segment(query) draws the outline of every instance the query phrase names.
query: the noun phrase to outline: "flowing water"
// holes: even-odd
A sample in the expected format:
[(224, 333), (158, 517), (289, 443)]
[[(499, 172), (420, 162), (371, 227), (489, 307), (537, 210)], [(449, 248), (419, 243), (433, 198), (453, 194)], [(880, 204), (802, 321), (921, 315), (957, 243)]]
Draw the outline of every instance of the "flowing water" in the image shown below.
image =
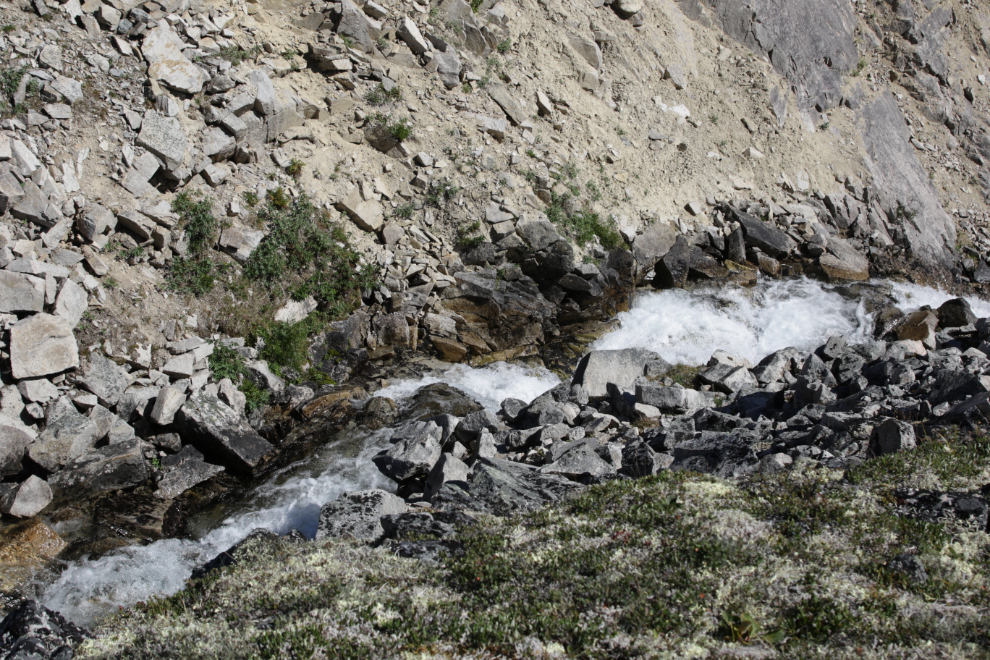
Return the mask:
[[(194, 517), (189, 526), (193, 540), (166, 539), (148, 545), (123, 548), (99, 558), (71, 562), (53, 583), (41, 586), (43, 603), (78, 623), (89, 624), (108, 612), (157, 595), (173, 594), (181, 588), (193, 569), (217, 555), (260, 526), (282, 534), (297, 528), (311, 538), (315, 533), (320, 507), (346, 491), (394, 487), (374, 466), (370, 459), (387, 444), (387, 433), (349, 430), (308, 458), (283, 469), (239, 501), (223, 509)], [(809, 350), (833, 335), (843, 335), (855, 342), (870, 337), (873, 323), (862, 300), (846, 297), (836, 289), (805, 279), (786, 281), (763, 281), (751, 288), (731, 287), (640, 293), (630, 311), (619, 315), (621, 327), (595, 342), (594, 349), (650, 348), (671, 362), (697, 365), (706, 362), (714, 350), (721, 349), (755, 363), (772, 351), (789, 346)], [(457, 364), (442, 373), (394, 383), (375, 394), (401, 400), (430, 383), (445, 382), (466, 392), (492, 411), (507, 396), (530, 401), (560, 381), (548, 370), (498, 362), (480, 369)], [(905, 311), (924, 305), (936, 307), (953, 296), (934, 289), (906, 284), (895, 284), (891, 295)], [(978, 316), (990, 316), (990, 303), (977, 299), (969, 300)]]

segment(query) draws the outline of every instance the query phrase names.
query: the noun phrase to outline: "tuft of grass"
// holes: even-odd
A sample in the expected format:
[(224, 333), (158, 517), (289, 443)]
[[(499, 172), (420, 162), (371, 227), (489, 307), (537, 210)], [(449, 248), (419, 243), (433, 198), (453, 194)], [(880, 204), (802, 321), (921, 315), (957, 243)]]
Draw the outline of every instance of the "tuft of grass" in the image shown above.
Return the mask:
[(719, 116), (714, 114), (709, 115), (709, 120), (713, 125), (717, 125), (719, 121)]
[(393, 120), (391, 116), (385, 115), (381, 113), (375, 113), (369, 119), (371, 123), (377, 126), (382, 127), (393, 137), (400, 142), (409, 139), (413, 133), (413, 128), (408, 118), (402, 117), (397, 120)]
[(167, 273), (170, 288), (175, 291), (200, 297), (212, 291), (219, 275), (227, 273), (228, 265), (215, 262), (210, 254), (210, 249), (216, 241), (221, 223), (213, 216), (210, 198), (194, 197), (185, 191), (176, 196), (172, 204), (172, 210), (179, 215), (179, 226), (185, 230), (188, 238), (189, 250), (187, 255), (174, 258)]
[(253, 208), (259, 203), (259, 198), (257, 192), (252, 190), (244, 192), (244, 198), (249, 207)]
[(508, 52), (512, 47), (512, 43), (511, 39), (506, 39), (498, 43), (496, 49), (500, 54), (504, 54)]
[(464, 250), (471, 250), (485, 242), (485, 237), (477, 233), (481, 226), (479, 221), (475, 221), (458, 229), (458, 246)]
[(397, 207), (394, 212), (395, 217), (403, 219), (410, 219), (413, 215), (415, 211), (415, 206), (411, 203), (406, 203)]
[(220, 227), (219, 221), (213, 216), (211, 199), (204, 197), (194, 197), (190, 193), (184, 192), (176, 196), (172, 204), (172, 211), (179, 215), (179, 224), (187, 233), (189, 240), (189, 249), (194, 254), (201, 254), (210, 249), (217, 238)]
[(381, 106), (401, 100), (403, 95), (401, 89), (398, 85), (393, 86), (391, 90), (387, 90), (383, 83), (379, 83), (376, 87), (366, 93), (364, 97), (365, 101), (370, 105), (375, 106)]
[(256, 58), (261, 52), (261, 47), (256, 45), (248, 49), (235, 45), (231, 45), (219, 51), (219, 56), (229, 61), (233, 67), (240, 65), (244, 61)]
[(112, 289), (116, 289), (119, 285), (117, 281), (114, 277), (108, 275), (108, 276), (104, 277), (102, 281), (103, 285), (107, 288)]
[(306, 164), (301, 160), (296, 158), (292, 158), (289, 165), (286, 168), (286, 173), (290, 176), (295, 179), (299, 178)]
[(244, 359), (234, 350), (218, 342), (215, 343), (213, 352), (208, 358), (211, 371), (214, 378), (217, 381), (228, 378), (235, 382), (245, 373)]
[(861, 58), (858, 63), (856, 69), (850, 74), (853, 76), (859, 76), (866, 67), (868, 63), (865, 58)]
[(588, 209), (581, 209), (568, 214), (564, 204), (570, 199), (570, 194), (558, 195), (552, 192), (550, 205), (546, 211), (548, 219), (553, 223), (564, 228), (577, 244), (582, 247), (597, 238), (601, 245), (607, 249), (613, 249), (622, 245), (622, 238), (618, 231), (615, 220), (611, 218), (603, 219), (596, 213)]

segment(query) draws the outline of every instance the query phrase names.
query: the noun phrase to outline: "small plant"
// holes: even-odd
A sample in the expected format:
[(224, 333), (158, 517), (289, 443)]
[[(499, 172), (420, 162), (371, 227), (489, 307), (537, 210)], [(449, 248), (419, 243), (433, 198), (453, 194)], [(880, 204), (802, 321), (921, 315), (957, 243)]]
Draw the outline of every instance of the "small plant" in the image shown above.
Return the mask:
[(719, 147), (723, 149), (727, 146), (728, 143), (727, 140), (722, 139), (718, 144)]
[(821, 130), (826, 131), (828, 130), (830, 126), (830, 122), (826, 121), (820, 127)]
[(106, 288), (112, 289), (116, 289), (119, 285), (117, 281), (114, 277), (108, 275), (103, 279), (103, 283)]
[(376, 45), (379, 51), (384, 51), (388, 44), (388, 42), (383, 35), (382, 37), (377, 38)]
[(209, 357), (209, 365), (214, 378), (217, 381), (227, 378), (236, 382), (238, 378), (246, 372), (243, 358), (233, 349), (219, 342), (215, 343), (213, 352)]
[(158, 456), (154, 456), (150, 461), (152, 468), (156, 470), (161, 470), (162, 466), (160, 458)]
[(13, 32), (16, 28), (17, 27), (11, 24), (7, 24), (2, 27), (2, 31), (6, 34)]
[(477, 13), (480, 9), (481, 5), (483, 4), (484, 0), (470, 0), (471, 9), (473, 13)]
[(283, 209), (289, 206), (291, 199), (281, 187), (268, 191), (267, 198), (269, 203), (276, 208)]
[(530, 149), (526, 151), (526, 155), (531, 158), (536, 159), (537, 155), (534, 150)]
[(850, 74), (853, 76), (859, 76), (867, 65), (866, 59), (860, 59), (855, 70)]
[(427, 204), (438, 208), (446, 206), (461, 190), (461, 188), (450, 184), (447, 180), (435, 181), (426, 197)]
[(412, 217), (415, 210), (415, 206), (411, 203), (407, 203), (401, 205), (395, 209), (394, 213), (395, 217), (403, 219), (409, 219)]
[(373, 124), (382, 127), (394, 138), (399, 141), (403, 141), (408, 139), (412, 136), (413, 128), (408, 119), (404, 117), (394, 122), (392, 118), (381, 113), (376, 113), (368, 119)]
[(579, 173), (579, 170), (574, 162), (569, 162), (563, 167), (563, 172), (567, 177), (567, 178), (572, 180), (576, 178)]
[(617, 134), (621, 137), (623, 137), (626, 135), (626, 131), (620, 126), (617, 126), (616, 129)]
[(185, 229), (189, 240), (190, 251), (195, 254), (201, 254), (210, 248), (215, 240), (220, 227), (219, 223), (212, 213), (212, 204), (209, 198), (193, 198), (189, 193), (183, 192), (176, 197), (171, 206), (172, 210), (179, 215), (180, 220), (179, 224)]
[(512, 43), (511, 39), (505, 39), (497, 45), (497, 50), (500, 54), (504, 54), (508, 52), (512, 47)]
[(709, 115), (709, 120), (713, 125), (717, 125), (719, 121), (719, 116), (714, 114)]
[(279, 53), (281, 57), (286, 60), (291, 60), (295, 57), (300, 54), (298, 51), (291, 49), (287, 49)]
[(352, 49), (354, 47), (354, 43), (352, 39), (346, 35), (342, 35), (341, 38), (343, 43), (348, 49)]
[(365, 101), (373, 106), (379, 106), (398, 101), (402, 99), (402, 91), (400, 87), (396, 85), (390, 89), (386, 89), (383, 83), (379, 83), (376, 87), (366, 93), (364, 97)]
[(462, 92), (466, 94), (469, 94), (474, 90), (469, 82), (465, 82), (462, 86)]
[(480, 221), (476, 221), (458, 229), (458, 246), (466, 251), (474, 248), (485, 242), (484, 236), (475, 234), (480, 228)]
[(245, 191), (244, 196), (245, 201), (249, 207), (253, 208), (259, 203), (259, 198), (257, 192), (252, 190), (253, 191)]
[(260, 388), (254, 382), (245, 377), (238, 389), (246, 396), (246, 404), (245, 406), (246, 412), (250, 413), (267, 405), (270, 395), (268, 391)]
[(286, 168), (286, 173), (295, 179), (299, 178), (306, 164), (301, 160), (294, 157)]
[(259, 55), (261, 51), (261, 47), (256, 45), (247, 50), (239, 46), (233, 45), (220, 50), (219, 55), (230, 62), (232, 66), (236, 67), (246, 60), (253, 59)]
[(595, 202), (600, 201), (603, 197), (603, 195), (597, 184), (593, 181), (588, 181), (585, 186), (591, 200)]

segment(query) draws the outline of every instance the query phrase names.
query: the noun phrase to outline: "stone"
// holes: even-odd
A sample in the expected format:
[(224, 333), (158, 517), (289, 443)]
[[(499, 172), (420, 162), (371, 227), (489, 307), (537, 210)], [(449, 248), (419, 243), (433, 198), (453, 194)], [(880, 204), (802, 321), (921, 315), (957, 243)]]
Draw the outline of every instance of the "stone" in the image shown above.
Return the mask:
[(39, 313), (13, 324), (10, 329), (10, 358), (12, 375), (16, 379), (34, 378), (62, 372), (79, 366), (78, 349), (71, 324), (65, 319), (43, 313)]
[(188, 140), (177, 119), (166, 117), (154, 110), (148, 110), (143, 117), (141, 131), (135, 143), (139, 146), (143, 147), (164, 161), (166, 169), (173, 171), (177, 170), (183, 163)]
[(869, 279), (869, 269), (861, 270), (830, 254), (824, 254), (819, 257), (819, 266), (829, 282), (846, 280), (853, 281), (865, 281)]
[(10, 143), (12, 158), (17, 165), (20, 172), (26, 176), (28, 176), (35, 172), (41, 165), (40, 161), (26, 144), (20, 140), (12, 140)]
[(676, 241), (677, 237), (676, 229), (671, 225), (658, 223), (648, 228), (634, 239), (632, 243), (632, 252), (636, 260), (639, 273), (638, 280), (642, 281), (643, 276), (654, 268), (655, 264), (668, 253)]
[(516, 512), (532, 510), (549, 503), (559, 501), (570, 496), (583, 487), (561, 475), (542, 473), (533, 466), (491, 458), (477, 458), (468, 475), (467, 482), (451, 481), (444, 484), (433, 498), (433, 505), (436, 510), (474, 511), (499, 515), (508, 515)]
[(224, 403), (215, 395), (204, 389), (193, 393), (175, 416), (175, 424), (184, 433), (184, 437), (210, 460), (223, 465), (238, 473), (250, 473), (268, 461), (275, 453), (275, 448), (253, 431), (242, 415)]
[(757, 380), (747, 368), (740, 366), (734, 366), (727, 364), (719, 363), (699, 373), (700, 382), (710, 385), (715, 389), (726, 394), (733, 394), (745, 388), (758, 386)]
[(150, 415), (151, 420), (155, 423), (161, 426), (169, 425), (173, 422), (175, 415), (186, 401), (186, 395), (177, 389), (170, 387), (166, 387), (160, 391)]
[(290, 300), (278, 310), (276, 312), (274, 318), (275, 322), (295, 323), (303, 320), (308, 317), (311, 312), (315, 310), (318, 306), (316, 299), (311, 296), (302, 301)]
[(350, 0), (343, 0), (341, 4), (340, 19), (337, 26), (337, 34), (343, 37), (347, 37), (353, 41), (356, 48), (364, 52), (370, 53), (374, 48), (374, 41), (371, 37), (368, 17)]
[(938, 318), (939, 326), (943, 328), (953, 328), (976, 324), (977, 319), (970, 306), (969, 302), (963, 298), (955, 298), (944, 303), (935, 311)]
[(695, 390), (676, 387), (653, 386), (647, 385), (636, 385), (636, 402), (657, 407), (663, 412), (676, 412), (681, 413), (698, 410), (708, 405), (704, 394)]
[(285, 390), (286, 385), (284, 381), (270, 370), (267, 362), (263, 360), (250, 360), (245, 362), (245, 368), (247, 373), (247, 377), (259, 387), (265, 390), (275, 393), (279, 393)]
[(208, 77), (204, 71), (188, 60), (182, 52), (183, 41), (166, 22), (162, 22), (159, 26), (148, 32), (142, 44), (142, 54), (149, 65), (148, 76), (154, 80), (158, 80), (173, 89), (190, 95), (200, 93)]
[(637, 14), (643, 10), (643, 2), (640, 0), (615, 0), (611, 5), (614, 11), (624, 18), (629, 18)]
[(457, 53), (453, 48), (449, 48), (446, 52), (436, 52), (434, 56), (437, 63), (437, 72), (438, 76), (447, 89), (452, 89), (456, 87), (460, 84), (460, 74), (462, 70), (462, 63)]
[(59, 46), (52, 44), (48, 44), (43, 47), (38, 55), (38, 62), (43, 68), (52, 69), (57, 71), (61, 71), (63, 67), (62, 56), (62, 52)]
[(116, 405), (125, 391), (131, 385), (131, 379), (125, 370), (111, 360), (105, 357), (99, 352), (92, 352), (90, 358), (89, 365), (83, 377), (79, 382), (84, 387), (97, 396), (101, 405), (110, 408)]
[(26, 449), (35, 439), (34, 435), (21, 428), (3, 422), (0, 426), (0, 478), (17, 474), (24, 468), (22, 463)]
[(662, 360), (659, 355), (649, 350), (635, 348), (631, 349), (591, 351), (581, 359), (572, 378), (572, 384), (584, 386), (589, 397), (602, 397), (608, 395), (607, 384), (611, 382), (621, 388), (631, 388), (635, 383), (636, 379), (643, 376), (646, 364)]
[(384, 208), (379, 202), (372, 200), (364, 201), (356, 187), (349, 195), (337, 204), (339, 209), (347, 213), (358, 227), (366, 231), (377, 232), (384, 223)]
[(162, 371), (174, 379), (191, 378), (195, 373), (195, 366), (196, 358), (190, 353), (188, 353), (171, 358), (163, 365)]
[(392, 437), (393, 445), (390, 449), (381, 452), (373, 458), (373, 462), (383, 474), (397, 482), (401, 482), (420, 477), (426, 477), (440, 457), (441, 453), (440, 441), (441, 437), (441, 429), (435, 422), (413, 422), (399, 429)]
[(71, 461), (89, 452), (95, 445), (100, 437), (99, 429), (93, 421), (79, 413), (68, 398), (64, 397), (49, 406), (45, 429), (34, 444), (28, 448), (28, 454), (34, 462), (50, 472), (54, 472)]
[(98, 237), (106, 233), (108, 230), (116, 227), (117, 220), (113, 213), (101, 205), (93, 203), (88, 203), (84, 213), (78, 216), (76, 222), (76, 229), (87, 241), (92, 242)]
[(443, 485), (449, 482), (462, 482), (466, 484), (469, 471), (469, 467), (462, 461), (451, 454), (444, 453), (434, 465), (427, 477), (426, 484), (423, 495), (425, 500), (431, 500), (435, 494), (439, 492)]
[(59, 94), (71, 105), (83, 99), (82, 85), (79, 81), (65, 76), (60, 75), (56, 77), (55, 81), (50, 84), (51, 88)]
[(660, 470), (667, 467), (652, 448), (642, 438), (636, 438), (625, 445), (621, 452), (621, 472), (626, 475), (635, 478), (655, 475)]
[(62, 318), (69, 322), (74, 329), (76, 327), (87, 310), (89, 305), (88, 296), (84, 288), (67, 278), (58, 293), (53, 312), (54, 316)]
[(936, 331), (939, 319), (936, 313), (929, 309), (920, 309), (907, 316), (897, 327), (897, 340), (912, 340), (919, 341), (929, 349), (935, 349), (937, 344)]
[(90, 497), (105, 492), (136, 486), (146, 481), (150, 477), (139, 437), (127, 441), (97, 449), (77, 458), (71, 462), (61, 471), (51, 476), (49, 482), (56, 500), (62, 501), (72, 498)]
[(653, 284), (654, 288), (682, 288), (687, 282), (692, 256), (691, 246), (684, 235), (678, 237), (669, 251), (656, 263)]
[(414, 54), (420, 55), (432, 49), (429, 43), (423, 36), (413, 20), (406, 16), (404, 16), (396, 32), (398, 37), (405, 41)]
[(524, 110), (512, 97), (507, 88), (501, 84), (491, 85), (487, 88), (489, 95), (503, 110), (513, 125), (518, 126), (527, 121), (528, 117)]
[[(35, 600), (25, 599), (17, 603), (6, 615), (0, 624), (0, 642), (8, 660), (33, 660), (37, 659), (66, 660), (72, 657), (72, 649), (91, 636), (88, 631), (70, 622), (57, 612), (45, 608)], [(47, 547), (48, 552), (42, 551), (39, 555), (53, 558), (64, 545), (53, 531), (46, 527), (40, 537), (48, 536), (51, 540), (42, 544)]]
[(540, 468), (541, 474), (559, 474), (577, 480), (589, 478), (596, 478), (616, 474), (616, 468), (602, 459), (590, 444), (584, 441), (578, 441), (582, 443), (564, 452), (557, 460)]
[(345, 492), (336, 500), (325, 504), (321, 509), (316, 537), (317, 541), (332, 538), (347, 538), (371, 542), (379, 540), (385, 533), (380, 520), (383, 516), (403, 514), (407, 511), (406, 503), (400, 498), (384, 491), (376, 489), (367, 491), (353, 492)]
[(755, 247), (776, 259), (784, 259), (796, 248), (796, 244), (786, 233), (768, 225), (757, 218), (749, 214), (730, 207), (732, 215), (740, 224), (744, 234), (746, 247)]
[(264, 232), (260, 230), (252, 230), (239, 226), (234, 225), (223, 229), (219, 242), (220, 248), (231, 254), (238, 261), (244, 264), (264, 238)]
[(870, 450), (875, 457), (904, 450), (910, 450), (916, 448), (916, 436), (913, 426), (909, 423), (891, 418), (888, 418), (874, 426), (870, 439)]
[(45, 280), (31, 275), (0, 271), (0, 312), (5, 313), (30, 312), (34, 313), (43, 311), (45, 300)]
[(53, 225), (44, 214), (49, 202), (47, 198), (33, 181), (27, 180), (23, 187), (23, 195), (12, 207), (11, 214), (16, 218), (28, 221), (47, 228)]
[(35, 380), (25, 380), (18, 383), (17, 388), (24, 399), (31, 402), (44, 403), (59, 398), (59, 389), (47, 379), (37, 379)]
[(52, 501), (52, 491), (47, 482), (32, 474), (30, 477), (0, 499), (0, 512), (16, 518), (30, 518), (40, 513)]
[(175, 498), (196, 485), (208, 480), (225, 471), (224, 467), (207, 463), (204, 459), (202, 453), (191, 446), (187, 445), (176, 454), (161, 458), (161, 468), (162, 474), (157, 483), (157, 488), (154, 494), (157, 498), (168, 500)]

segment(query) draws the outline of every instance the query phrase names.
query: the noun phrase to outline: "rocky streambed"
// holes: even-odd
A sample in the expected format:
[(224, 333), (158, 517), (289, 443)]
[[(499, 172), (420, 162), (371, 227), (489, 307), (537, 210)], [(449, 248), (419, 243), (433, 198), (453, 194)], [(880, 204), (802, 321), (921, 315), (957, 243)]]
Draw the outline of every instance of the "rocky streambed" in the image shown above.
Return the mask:
[[(566, 499), (596, 483), (684, 470), (730, 478), (798, 469), (844, 470), (880, 455), (911, 449), (933, 426), (982, 423), (990, 412), (990, 305), (977, 299), (962, 300), (923, 286), (874, 282), (839, 288), (801, 279), (760, 282), (752, 288), (732, 287), (642, 293), (619, 319), (620, 328), (599, 338), (565, 379), (538, 365), (496, 363), (477, 368), (425, 363), (421, 374), (380, 381), (373, 396), (354, 400), (357, 416), (341, 430), (323, 436), (313, 452), (270, 473), (260, 482), (189, 517), (184, 535), (77, 558), (38, 578), (33, 587), (39, 603), (79, 624), (90, 625), (115, 608), (180, 590), (197, 569), (229, 562), (236, 544), (259, 533), (321, 539), (341, 537), (391, 544), (401, 556), (433, 560), (452, 549), (449, 538), (457, 527), (486, 515), (504, 516)], [(915, 493), (920, 508), (986, 521), (985, 493)]]

